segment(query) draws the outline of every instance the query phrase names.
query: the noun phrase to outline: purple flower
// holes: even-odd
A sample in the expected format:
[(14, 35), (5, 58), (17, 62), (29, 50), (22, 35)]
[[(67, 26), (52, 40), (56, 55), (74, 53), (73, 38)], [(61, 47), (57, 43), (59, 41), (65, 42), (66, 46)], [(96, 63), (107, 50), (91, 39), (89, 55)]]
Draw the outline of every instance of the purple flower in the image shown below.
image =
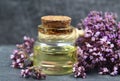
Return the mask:
[(26, 68), (28, 66), (31, 66), (32, 65), (32, 61), (28, 63), (31, 63), (29, 64), (27, 64), (27, 65), (26, 67), (26, 62), (25, 64), (26, 60), (29, 60), (30, 57), (33, 52), (33, 46), (34, 42), (33, 38), (32, 38), (25, 36), (24, 37), (23, 40), (24, 38), (24, 43), (22, 44), (18, 44), (16, 45), (17, 49), (14, 50), (12, 55), (10, 55), (10, 57), (12, 61), (12, 65), (11, 66), (15, 68)]
[(40, 68), (30, 67), (29, 68), (23, 69), (21, 71), (21, 76), (25, 78), (34, 77), (32, 78), (39, 79), (45, 79), (46, 77), (46, 75), (42, 73), (41, 74), (41, 69)]
[[(91, 69), (95, 69), (97, 67), (98, 71), (99, 69), (99, 74), (105, 74), (116, 75), (120, 74), (120, 40), (120, 21), (119, 24), (116, 20), (117, 17), (115, 13), (104, 12), (106, 13), (104, 14), (101, 12), (93, 11), (88, 14), (88, 16), (83, 20), (82, 21), (81, 26), (83, 26), (85, 31), (85, 35), (83, 37), (79, 37), (76, 41), (76, 44), (79, 48), (77, 53), (78, 57), (77, 56), (78, 61), (74, 66), (73, 68), (75, 68), (74, 71), (75, 77), (82, 77), (85, 75), (82, 75)], [(81, 70), (82, 67), (82, 72)], [(78, 28), (80, 28), (79, 26)]]

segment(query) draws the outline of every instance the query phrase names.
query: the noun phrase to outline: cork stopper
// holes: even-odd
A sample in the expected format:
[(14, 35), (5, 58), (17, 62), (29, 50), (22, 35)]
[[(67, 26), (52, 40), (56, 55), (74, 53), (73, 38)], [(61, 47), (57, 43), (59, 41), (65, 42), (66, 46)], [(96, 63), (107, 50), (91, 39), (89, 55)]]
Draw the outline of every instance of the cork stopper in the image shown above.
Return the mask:
[(51, 16), (45, 16), (41, 17), (41, 19), (43, 27), (50, 28), (64, 28), (69, 27), (71, 22), (71, 18), (67, 16), (55, 16), (49, 15)]

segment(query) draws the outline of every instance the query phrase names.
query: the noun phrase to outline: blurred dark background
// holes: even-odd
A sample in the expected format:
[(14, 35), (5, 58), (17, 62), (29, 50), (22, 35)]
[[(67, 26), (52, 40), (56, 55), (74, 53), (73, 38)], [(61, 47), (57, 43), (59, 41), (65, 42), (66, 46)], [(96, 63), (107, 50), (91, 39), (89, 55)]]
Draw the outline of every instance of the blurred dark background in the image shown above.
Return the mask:
[(120, 0), (0, 0), (0, 45), (5, 45), (12, 44), (21, 43), (22, 41), (23, 36), (26, 35), (35, 38), (37, 37), (37, 25), (41, 24), (40, 18), (42, 17), (40, 16), (51, 15), (66, 15), (72, 17), (72, 25), (75, 26), (82, 19), (92, 10), (102, 11), (105, 12), (105, 11), (116, 12), (118, 15), (118, 20), (120, 19), (119, 14), (120, 16)]

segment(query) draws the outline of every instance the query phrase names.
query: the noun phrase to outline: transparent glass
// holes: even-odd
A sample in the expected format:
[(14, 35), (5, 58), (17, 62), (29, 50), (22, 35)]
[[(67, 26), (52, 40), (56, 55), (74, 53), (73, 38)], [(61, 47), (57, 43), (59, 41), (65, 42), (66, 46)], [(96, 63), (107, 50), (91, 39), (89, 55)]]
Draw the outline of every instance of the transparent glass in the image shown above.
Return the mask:
[(74, 63), (76, 60), (76, 48), (74, 44), (75, 39), (75, 35), (73, 33), (75, 32), (73, 27), (57, 29), (45, 28), (41, 26), (37, 27), (39, 28), (38, 31), (39, 29), (38, 39), (35, 43), (34, 48), (34, 57), (33, 55), (34, 66), (36, 66), (41, 67), (43, 72), (49, 75), (60, 75), (72, 73), (72, 67)]

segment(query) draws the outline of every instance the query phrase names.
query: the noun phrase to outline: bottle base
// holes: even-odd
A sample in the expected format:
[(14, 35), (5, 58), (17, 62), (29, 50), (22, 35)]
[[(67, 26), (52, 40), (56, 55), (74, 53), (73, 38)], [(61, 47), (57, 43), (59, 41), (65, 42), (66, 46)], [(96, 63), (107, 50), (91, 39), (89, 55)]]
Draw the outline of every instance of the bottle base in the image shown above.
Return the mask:
[(58, 75), (62, 75), (71, 74), (72, 72), (72, 68), (64, 67), (51, 67), (53, 68), (49, 67), (44, 68), (46, 67), (42, 68), (42, 72), (48, 75), (53, 75), (57, 76)]

